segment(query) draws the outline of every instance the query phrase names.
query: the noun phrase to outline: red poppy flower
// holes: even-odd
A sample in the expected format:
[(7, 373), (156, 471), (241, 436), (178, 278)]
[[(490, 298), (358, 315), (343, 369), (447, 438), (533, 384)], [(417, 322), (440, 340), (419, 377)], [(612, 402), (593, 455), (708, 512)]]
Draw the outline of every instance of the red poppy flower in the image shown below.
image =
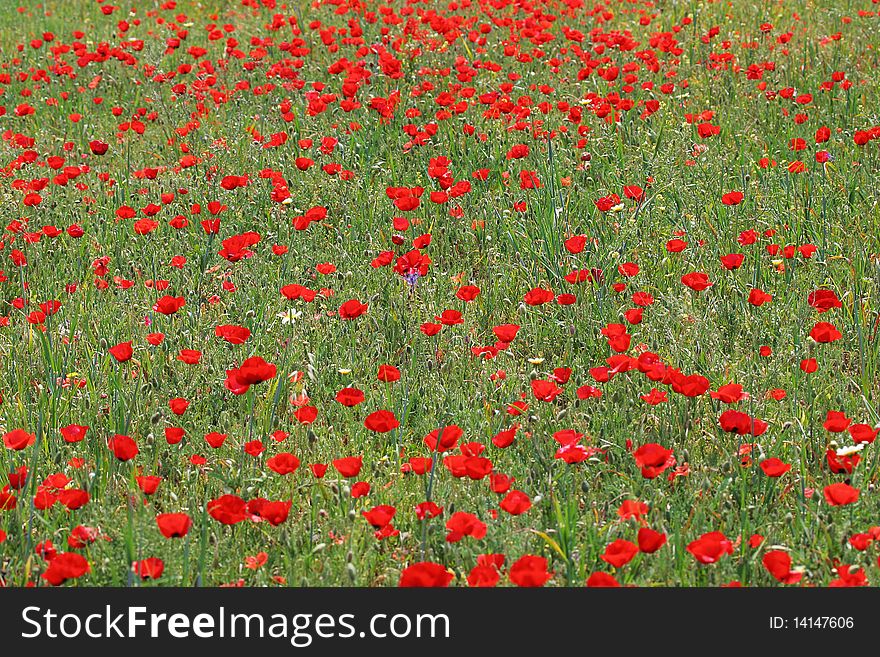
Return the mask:
[(650, 392), (651, 393), (640, 395), (640, 399), (641, 399), (650, 405), (657, 405), (668, 401), (668, 396), (665, 391), (661, 391), (653, 387)]
[(7, 486), (0, 490), (0, 511), (6, 511), (14, 509), (17, 504), (17, 497), (11, 492)]
[(456, 293), (456, 297), (461, 300), (467, 302), (474, 301), (480, 293), (480, 288), (473, 285), (467, 285), (461, 287)]
[(721, 257), (721, 262), (723, 267), (728, 270), (735, 270), (742, 266), (744, 259), (744, 254), (729, 254)]
[(635, 305), (645, 307), (653, 305), (654, 301), (654, 297), (649, 293), (640, 291), (634, 293), (632, 297), (632, 301)]
[(293, 300), (300, 299), (306, 302), (312, 302), (317, 296), (317, 292), (297, 284), (283, 286), (280, 290), (281, 294), (288, 299)]
[(791, 469), (791, 465), (783, 462), (781, 459), (774, 457), (766, 458), (760, 463), (760, 467), (766, 476), (773, 478), (780, 477)]
[(163, 513), (156, 516), (156, 523), (161, 533), (167, 538), (177, 538), (186, 536), (193, 523), (190, 517), (185, 513)]
[(183, 398), (175, 398), (168, 401), (170, 410), (176, 415), (183, 415), (186, 411), (190, 404), (190, 402)]
[(424, 437), (423, 441), (430, 451), (446, 451), (454, 449), (463, 434), (463, 430), (458, 426), (453, 424), (439, 429), (434, 430)]
[(835, 483), (825, 487), (823, 491), (824, 497), (827, 503), (831, 506), (842, 506), (851, 504), (856, 502), (859, 498), (860, 493), (859, 489), (853, 487), (845, 483)]
[(453, 578), (453, 574), (442, 565), (430, 562), (418, 562), (409, 566), (402, 571), (399, 583), (399, 587), (447, 587)]
[(267, 501), (259, 508), (259, 516), (273, 526), (277, 526), (283, 523), (287, 520), (292, 505), (292, 501)]
[(874, 428), (867, 424), (861, 423), (852, 425), (848, 429), (848, 430), (855, 444), (865, 443), (870, 444), (874, 442), (880, 432), (880, 428)]
[(602, 394), (601, 390), (592, 386), (586, 385), (578, 388), (576, 391), (578, 398), (579, 399), (601, 398)]
[(737, 205), (743, 201), (744, 196), (742, 192), (736, 191), (732, 191), (722, 195), (722, 204), (729, 206), (733, 206)]
[(622, 520), (633, 519), (639, 520), (648, 513), (649, 509), (648, 505), (646, 503), (634, 500), (624, 500), (618, 509), (617, 514)]
[(446, 326), (453, 326), (462, 324), (464, 320), (461, 312), (453, 309), (446, 309), (439, 316), (435, 316), (435, 320)]
[(215, 335), (222, 338), (227, 342), (234, 345), (243, 344), (251, 335), (251, 331), (246, 327), (234, 325), (218, 325), (215, 329)]
[(675, 460), (672, 450), (667, 449), (656, 443), (648, 443), (639, 447), (633, 454), (636, 464), (641, 470), (643, 477), (652, 479), (658, 476), (669, 467), (675, 464)]
[(340, 306), (338, 311), (340, 319), (347, 320), (355, 319), (366, 313), (368, 309), (368, 304), (364, 304), (357, 300), (351, 299)]
[(160, 578), (164, 571), (164, 563), (161, 559), (154, 557), (151, 557), (135, 562), (133, 566), (135, 574), (139, 576), (143, 580), (154, 580)]
[(359, 457), (347, 457), (336, 459), (332, 462), (334, 468), (338, 471), (340, 475), (346, 478), (352, 478), (357, 476), (361, 469), (363, 464), (363, 457), (357, 456)]
[(386, 410), (378, 410), (367, 416), (364, 421), (364, 426), (370, 430), (379, 433), (386, 433), (391, 431), (400, 426), (400, 424), (393, 412)]
[(299, 408), (295, 411), (294, 416), (301, 424), (310, 424), (314, 422), (318, 415), (318, 408), (308, 405)]
[(187, 349), (181, 349), (176, 359), (187, 364), (198, 364), (202, 356), (202, 352), (197, 350)]
[(446, 523), (447, 534), (446, 541), (452, 543), (458, 542), (466, 536), (470, 536), (476, 539), (481, 539), (486, 536), (487, 529), (487, 525), (479, 520), (475, 515), (468, 513), (459, 511), (452, 514)]
[(707, 274), (700, 272), (692, 272), (681, 277), (681, 282), (688, 287), (696, 291), (702, 291), (714, 285), (709, 279)]
[(827, 312), (835, 308), (842, 308), (842, 304), (834, 291), (826, 289), (817, 289), (809, 294), (808, 299), (808, 304), (812, 307), (818, 310), (819, 313)]
[(355, 406), (361, 403), (365, 400), (365, 396), (363, 392), (356, 388), (344, 388), (337, 392), (335, 398), (337, 402), (344, 406), (351, 407)]
[(291, 453), (282, 452), (270, 458), (266, 461), (266, 465), (272, 470), (277, 473), (283, 475), (294, 473), (300, 467), (300, 459)]
[(573, 254), (581, 253), (585, 249), (587, 238), (583, 235), (575, 235), (566, 239), (564, 243), (566, 250)]
[(867, 577), (863, 568), (856, 568), (853, 566), (842, 564), (835, 568), (838, 575), (837, 579), (833, 580), (829, 583), (829, 587), (854, 587), (867, 586), (868, 582)]
[(859, 462), (861, 457), (857, 454), (840, 455), (833, 449), (826, 450), (826, 461), (831, 472), (837, 474), (851, 474)]
[(704, 394), (710, 388), (710, 383), (708, 379), (700, 375), (696, 374), (686, 376), (676, 372), (671, 372), (670, 376), (672, 388), (680, 394), (690, 397), (697, 397)]
[(177, 445), (183, 438), (186, 434), (186, 431), (185, 431), (179, 427), (165, 427), (165, 441), (170, 445)]
[(606, 546), (604, 553), (600, 557), (602, 560), (616, 568), (620, 568), (630, 562), (639, 551), (639, 547), (635, 544), (624, 539), (617, 539)]
[(843, 412), (832, 410), (828, 410), (825, 421), (822, 426), (828, 431), (838, 433), (847, 430), (851, 423), (851, 419), (846, 416)]
[(246, 502), (237, 496), (230, 494), (227, 494), (210, 501), (207, 506), (207, 512), (213, 518), (222, 524), (231, 525), (245, 520), (247, 516), (246, 511)]
[(531, 381), (530, 384), (532, 391), (536, 399), (546, 402), (552, 402), (557, 396), (563, 392), (564, 390), (551, 381), (537, 379)]
[(394, 382), (399, 380), (401, 376), (400, 372), (396, 367), (386, 364), (382, 364), (379, 368), (377, 375), (378, 380), (384, 382), (389, 383)]
[(249, 441), (244, 445), (244, 451), (249, 455), (254, 457), (258, 457), (265, 451), (265, 447), (261, 440), (255, 440)]
[(164, 333), (151, 333), (146, 336), (147, 342), (153, 346), (158, 346), (163, 342), (165, 337)]
[(396, 512), (396, 508), (390, 505), (378, 505), (367, 511), (363, 511), (362, 514), (369, 524), (375, 528), (380, 529), (390, 524)]
[(644, 553), (653, 553), (659, 550), (667, 541), (666, 535), (646, 527), (639, 528), (637, 537), (639, 550)]
[(109, 148), (108, 144), (102, 141), (98, 140), (90, 140), (89, 143), (89, 147), (91, 151), (94, 155), (102, 155), (106, 154)]
[(834, 325), (827, 322), (817, 322), (809, 334), (811, 338), (818, 343), (829, 343), (841, 339), (842, 335), (836, 328)]
[(528, 511), (532, 505), (531, 500), (528, 495), (521, 491), (517, 490), (511, 490), (505, 497), (500, 504), (501, 508), (512, 515), (520, 515)]
[(153, 307), (153, 311), (166, 315), (173, 315), (186, 304), (184, 297), (175, 297), (167, 295), (159, 299)]
[(141, 491), (146, 495), (150, 495), (155, 494), (162, 479), (160, 476), (136, 476), (136, 482)]
[(731, 409), (723, 412), (719, 419), (719, 423), (723, 431), (731, 432), (741, 435), (748, 435), (759, 436), (766, 432), (769, 424), (759, 419), (754, 418), (743, 412)]
[(435, 518), (443, 513), (443, 508), (438, 506), (435, 502), (426, 501), (420, 503), (415, 506), (415, 512), (418, 519), (421, 520)]
[(70, 579), (77, 579), (82, 576), (91, 571), (89, 564), (84, 557), (76, 553), (69, 552), (56, 554), (49, 562), (49, 568), (40, 576), (53, 586), (59, 586)]
[(498, 583), (500, 579), (500, 572), (495, 566), (489, 565), (476, 565), (470, 572), (467, 578), (468, 586), (476, 588), (484, 588), (495, 587)]
[(216, 449), (220, 448), (225, 442), (228, 436), (225, 434), (217, 432), (210, 432), (205, 435), (205, 440), (211, 448)]
[(772, 301), (772, 295), (766, 293), (762, 290), (758, 289), (752, 289), (749, 294), (748, 301), (753, 306), (759, 307)]
[(109, 353), (119, 362), (124, 362), (130, 360), (133, 354), (132, 341), (120, 343), (108, 349)]
[(510, 344), (515, 339), (521, 327), (515, 324), (504, 324), (493, 327), (493, 332), (499, 341)]
[(701, 535), (703, 536), (687, 545), (687, 551), (691, 553), (699, 563), (706, 564), (711, 564), (716, 562), (726, 554), (733, 554), (734, 549), (732, 543), (720, 532), (712, 532)]
[(644, 199), (645, 195), (644, 191), (641, 186), (635, 185), (628, 185), (623, 187), (624, 196), (629, 199), (640, 201)]
[(789, 554), (781, 550), (772, 550), (765, 553), (762, 559), (762, 563), (765, 569), (778, 581), (785, 584), (793, 584), (799, 582), (803, 576), (801, 572), (792, 572), (791, 568), (792, 560)]
[(800, 364), (800, 369), (806, 373), (812, 373), (818, 370), (818, 366), (817, 361), (811, 358), (802, 360)]
[(35, 434), (31, 434), (21, 429), (15, 429), (4, 434), (3, 439), (4, 444), (7, 449), (18, 451), (22, 450), (35, 443), (36, 439)]
[(117, 434), (108, 440), (108, 446), (118, 460), (123, 461), (128, 461), (134, 458), (139, 452), (137, 444), (130, 436)]
[(586, 581), (585, 586), (593, 588), (613, 588), (620, 587), (620, 583), (611, 575), (604, 572), (599, 571), (591, 574)]
[(224, 386), (234, 394), (239, 395), (246, 393), (249, 389), (251, 385), (257, 384), (274, 378), (277, 373), (277, 369), (275, 365), (266, 362), (262, 357), (254, 356), (245, 360), (239, 368), (226, 371), (227, 377)]
[(525, 303), (532, 306), (542, 305), (548, 303), (554, 299), (555, 295), (553, 291), (540, 288), (534, 288), (524, 295), (524, 299)]
[(436, 335), (442, 330), (443, 325), (437, 323), (427, 322), (420, 325), (420, 331), (425, 335), (429, 337)]
[(58, 494), (58, 501), (69, 510), (76, 510), (85, 506), (91, 500), (90, 496), (86, 491), (79, 489), (72, 488), (63, 490)]
[(620, 203), (621, 201), (617, 194), (612, 194), (606, 197), (602, 197), (594, 201), (594, 204), (599, 211), (603, 212), (607, 212)]
[(552, 577), (553, 573), (547, 570), (548, 563), (546, 559), (539, 556), (527, 554), (519, 558), (511, 567), (508, 575), (511, 582), (520, 587), (541, 587)]
[(267, 362), (262, 358), (258, 356), (254, 356), (245, 360), (238, 369), (236, 377), (239, 383), (246, 385), (251, 385), (263, 382), (271, 379), (275, 377), (277, 372), (276, 366)]

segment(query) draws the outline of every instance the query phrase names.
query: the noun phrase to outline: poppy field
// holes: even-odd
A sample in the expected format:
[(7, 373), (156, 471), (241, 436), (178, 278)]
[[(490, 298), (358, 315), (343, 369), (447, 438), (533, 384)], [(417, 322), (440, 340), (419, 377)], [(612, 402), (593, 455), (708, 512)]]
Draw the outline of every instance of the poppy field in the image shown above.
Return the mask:
[(0, 584), (7, 586), (866, 586), (880, 583), (880, 57), (880, 4), (867, 0), (746, 2), (643, 0), (243, 0), (198, 3), (183, 0), (15, 0), (0, 14), (0, 398)]

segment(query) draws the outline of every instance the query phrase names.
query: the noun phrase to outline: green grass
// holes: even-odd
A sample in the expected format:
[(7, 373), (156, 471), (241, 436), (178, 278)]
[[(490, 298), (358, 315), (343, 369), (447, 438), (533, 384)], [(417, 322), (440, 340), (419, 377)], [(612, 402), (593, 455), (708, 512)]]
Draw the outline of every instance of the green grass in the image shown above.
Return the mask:
[[(830, 473), (824, 451), (852, 441), (822, 428), (828, 410), (840, 410), (857, 423), (880, 423), (880, 218), (877, 185), (880, 140), (857, 146), (853, 134), (878, 125), (877, 10), (868, 3), (788, 1), (760, 7), (712, 2), (611, 3), (609, 21), (560, 3), (393, 4), (399, 25), (322, 5), (253, 10), (238, 4), (217, 17), (197, 3), (139, 2), (136, 14), (102, 14), (97, 4), (60, 0), (4, 12), (0, 21), (3, 165), (24, 153), (8, 137), (31, 136), (37, 161), (3, 170), (3, 226), (20, 220), (27, 228), (4, 232), (0, 341), (0, 428), (35, 433), (35, 445), (0, 456), (0, 481), (23, 464), (31, 471), (14, 509), (0, 512), (0, 576), (7, 585), (45, 584), (36, 545), (50, 541), (62, 552), (75, 525), (98, 528), (100, 538), (82, 550), (92, 569), (77, 585), (270, 585), (396, 585), (407, 564), (428, 560), (450, 567), (461, 586), (480, 554), (543, 555), (555, 573), (550, 584), (580, 586), (595, 571), (611, 572), (622, 585), (776, 585), (761, 563), (770, 546), (788, 551), (807, 584), (828, 585), (838, 562), (864, 568), (870, 584), (880, 581), (876, 547), (857, 552), (847, 539), (876, 525), (878, 452), (868, 443), (851, 475)], [(739, 382), (751, 397), (730, 407), (705, 395), (690, 399), (634, 371), (598, 384), (589, 374), (612, 354), (600, 329), (621, 321), (637, 290), (654, 295), (627, 353), (654, 352), (669, 366), (708, 378), (712, 388)], [(450, 423), (463, 428), (461, 443), (482, 442), (496, 472), (509, 475), (534, 504), (524, 515), (509, 516), (487, 481), (453, 478), (438, 455), (433, 476), (400, 473), (410, 456), (433, 456), (421, 439)], [(206, 502), (225, 494), (294, 502), (287, 522), (222, 525), (206, 514)], [(635, 540), (639, 524), (616, 514), (625, 499), (646, 502), (645, 525), (667, 534), (668, 544), (615, 570), (600, 558), (609, 542)], [(401, 78), (386, 76), (376, 57), (337, 37), (338, 52), (329, 51), (310, 21), (345, 28), (357, 17), (366, 46), (382, 42), (401, 63)], [(380, 251), (407, 252), (414, 237), (428, 233), (430, 268), (413, 289), (389, 267), (370, 267)], [(92, 497), (84, 508), (36, 510), (31, 501), (46, 477), (60, 471)], [(238, 396), (223, 388), (226, 372), (254, 354), (277, 366), (277, 376)], [(644, 478), (630, 451), (649, 442), (670, 448), (688, 476)], [(351, 485), (332, 468), (319, 480), (306, 466), (362, 454), (370, 495), (352, 500)], [(345, 73), (331, 76), (327, 67), (342, 58), (365, 61), (372, 78), (355, 93), (362, 109), (340, 109)], [(453, 179), (471, 181), (471, 192), (438, 206), (427, 197), (441, 186), (429, 175), (430, 159), (448, 156)], [(579, 465), (555, 459), (554, 432), (573, 428), (602, 453)], [(685, 548), (702, 534), (720, 530), (734, 543), (733, 552), (713, 565), (698, 565)], [(489, 526), (486, 536), (448, 544), (444, 524), (455, 510), (473, 513)], [(717, 419), (729, 407), (770, 423), (758, 438), (722, 432)], [(360, 512), (381, 504), (394, 505), (400, 535), (379, 541)], [(559, 367), (573, 369), (563, 393), (552, 402), (536, 401), (528, 384)], [(218, 255), (223, 239), (248, 231), (261, 235), (252, 257), (231, 264)], [(521, 324), (517, 338), (493, 360), (474, 358), (470, 348), (495, 344), (494, 325)], [(637, 103), (614, 123), (580, 101), (613, 93)], [(116, 210), (161, 204), (156, 231), (142, 236)], [(590, 52), (590, 30), (630, 32), (638, 47)], [(464, 20), (460, 35), (449, 44), (419, 16), (428, 9)], [(279, 46), (296, 38), (290, 28), (267, 30), (275, 13), (297, 17), (309, 53), (291, 54)], [(185, 538), (164, 539), (154, 517), (184, 511), (195, 523)], [(50, 48), (79, 41), (91, 53), (104, 43), (118, 55), (80, 66), (73, 51), (51, 56)], [(528, 306), (522, 296), (537, 286), (578, 296), (575, 305)], [(627, 185), (645, 188), (643, 203), (624, 198), (621, 211), (600, 212), (593, 202)], [(401, 213), (384, 192), (389, 186), (425, 187), (418, 210)], [(822, 489), (845, 480), (862, 492), (856, 504), (831, 508)], [(461, 310), (464, 322), (429, 338), (418, 329), (446, 309)], [(91, 168), (65, 185), (53, 184), (47, 156)], [(378, 408), (393, 411), (401, 426), (384, 435), (366, 430), (363, 419)], [(540, 12), (557, 15), (549, 42), (538, 45), (525, 19)], [(806, 299), (816, 288), (834, 289), (843, 306), (819, 316)], [(141, 453), (120, 463), (106, 445), (115, 432), (135, 438)], [(288, 283), (333, 290), (309, 303), (286, 300), (278, 290)], [(277, 452), (292, 452), (303, 462), (296, 474), (277, 476), (265, 464)], [(131, 563), (149, 557), (162, 558), (166, 572), (154, 582), (133, 576)], [(273, 202), (263, 169), (279, 170), (289, 185), (291, 204)], [(211, 200), (225, 203), (219, 236), (207, 236), (199, 225)], [(220, 324), (246, 325), (253, 334), (243, 345), (226, 345), (213, 331)], [(311, 117), (307, 92), (317, 80), (339, 99)], [(720, 134), (703, 140), (684, 116), (711, 110)], [(831, 321), (844, 337), (819, 345), (807, 338), (816, 321)], [(426, 145), (406, 148), (405, 125), (437, 124)], [(28, 243), (24, 233), (73, 224), (85, 232)], [(469, 103), (462, 114), (437, 119), (441, 90)], [(169, 318), (151, 310), (160, 295), (185, 296), (186, 306)], [(382, 122), (369, 99), (402, 93), (392, 119)], [(328, 208), (327, 218), (299, 232), (291, 220), (316, 205)], [(24, 206), (22, 184), (48, 176), (39, 206)], [(774, 257), (764, 247), (815, 244), (814, 256)], [(26, 315), (53, 298), (63, 305), (40, 329)], [(680, 55), (649, 45), (650, 38), (675, 26)], [(343, 386), (363, 389), (365, 403), (346, 409), (333, 399)], [(336, 311), (349, 298), (370, 304), (366, 315), (344, 322)], [(307, 395), (319, 416), (308, 426), (295, 419), (297, 395)], [(478, 100), (490, 91), (531, 112), (505, 113)], [(768, 456), (793, 464), (791, 472), (772, 480), (758, 466)], [(418, 521), (413, 507), (429, 498), (445, 509), (436, 520)], [(90, 426), (84, 442), (65, 444), (58, 429), (72, 423)], [(145, 498), (134, 483), (137, 474), (162, 476), (157, 494)], [(696, 293), (679, 280), (694, 271), (707, 273), (714, 286)], [(578, 71), (614, 63), (623, 72), (614, 83)], [(512, 447), (496, 449), (490, 439), (515, 423), (522, 425)], [(565, 274), (595, 267), (604, 273), (595, 283), (568, 284)], [(216, 72), (199, 76), (191, 46), (204, 46)], [(286, 131), (286, 145), (266, 150), (252, 140), (254, 129), (265, 137)], [(562, 24), (585, 33), (580, 60), (560, 29)], [(133, 340), (133, 360), (117, 364), (107, 348)], [(218, 184), (225, 175), (249, 175), (250, 185), (228, 192)], [(402, 379), (389, 385), (375, 379), (379, 365), (398, 367)], [(639, 398), (655, 387), (669, 392), (669, 402), (651, 407)], [(419, 218), (394, 245), (392, 217)], [(189, 33), (178, 50), (165, 52), (174, 22)], [(117, 132), (142, 107), (145, 133)], [(564, 241), (575, 233), (589, 237), (580, 255), (566, 252)], [(746, 301), (752, 287), (774, 295), (771, 303), (756, 308)], [(719, 262), (728, 252), (746, 255), (742, 268), (727, 272)], [(543, 187), (520, 190), (520, 170), (536, 171)], [(180, 445), (167, 445), (163, 430), (176, 425), (187, 431)], [(211, 450), (202, 437), (212, 431), (229, 434), (222, 448)], [(632, 91), (622, 91), (625, 64), (639, 64)], [(180, 348), (204, 352), (198, 366), (176, 360)], [(354, 173), (349, 181), (320, 170), (331, 161)], [(266, 450), (258, 459), (242, 452), (247, 441), (264, 440)], [(466, 305), (454, 293), (467, 283), (482, 291)], [(522, 142), (531, 150), (524, 160), (506, 160), (508, 149)], [(494, 24), (483, 45), (467, 36), (482, 23)], [(525, 393), (529, 411), (513, 418), (506, 409)], [(621, 263), (638, 262), (640, 274), (625, 280), (616, 270)], [(819, 89), (838, 70), (853, 86)], [(244, 568), (245, 559), (263, 551), (269, 560), (257, 570)], [(235, 31), (210, 41), (208, 24), (235, 26)], [(503, 49), (516, 41), (532, 62), (519, 62)], [(176, 396), (192, 402), (180, 418), (167, 405)], [(664, 244), (680, 233), (688, 249), (670, 254)], [(581, 385), (598, 386), (603, 397), (578, 400)], [(758, 231), (757, 243), (743, 247), (736, 238), (748, 228)], [(222, 52), (228, 37), (238, 39), (241, 59)], [(92, 138), (110, 143), (106, 156), (89, 153)], [(326, 135), (339, 139), (332, 156), (318, 150)], [(159, 82), (155, 78), (190, 63), (193, 71)], [(478, 70), (472, 80), (455, 79), (462, 62)], [(738, 206), (722, 205), (723, 193), (744, 192)], [(747, 78), (748, 65), (766, 63), (761, 80)], [(659, 110), (643, 121), (644, 100), (658, 99)], [(798, 363), (816, 357), (819, 370), (807, 376)], [(107, 274), (96, 278), (93, 262), (107, 256)], [(303, 314), (289, 325), (277, 315), (292, 308)], [(817, 146), (813, 135), (824, 124), (831, 139)], [(294, 161), (307, 154), (316, 165), (300, 172)], [(178, 166), (187, 151), (200, 159), (192, 168)], [(28, 266), (14, 266), (11, 249), (23, 251)], [(317, 263), (335, 263), (335, 274), (316, 274)], [(574, 123), (559, 102), (583, 109)], [(143, 39), (143, 50), (119, 49), (132, 38)], [(167, 223), (178, 214), (190, 219), (179, 231)], [(145, 341), (151, 331), (166, 334), (159, 347)], [(819, 149), (835, 158), (823, 167), (813, 156)], [(806, 151), (790, 152), (793, 138), (805, 139)], [(287, 98), (293, 115), (287, 122), (278, 107)], [(794, 159), (804, 160), (806, 172), (788, 172)], [(765, 394), (776, 387), (788, 393), (778, 402)], [(647, 70), (648, 51), (657, 56), (658, 71)], [(744, 466), (738, 450), (756, 443)], [(280, 444), (269, 435), (279, 429), (290, 433)], [(30, 47), (46, 31), (55, 41)], [(766, 97), (790, 87), (794, 98)], [(155, 180), (135, 174), (159, 166)], [(145, 283), (169, 280), (163, 293)], [(261, 54), (253, 39), (272, 39)], [(490, 168), (485, 183), (470, 174)], [(449, 76), (422, 74), (448, 66)], [(16, 117), (21, 102), (36, 110)]]

